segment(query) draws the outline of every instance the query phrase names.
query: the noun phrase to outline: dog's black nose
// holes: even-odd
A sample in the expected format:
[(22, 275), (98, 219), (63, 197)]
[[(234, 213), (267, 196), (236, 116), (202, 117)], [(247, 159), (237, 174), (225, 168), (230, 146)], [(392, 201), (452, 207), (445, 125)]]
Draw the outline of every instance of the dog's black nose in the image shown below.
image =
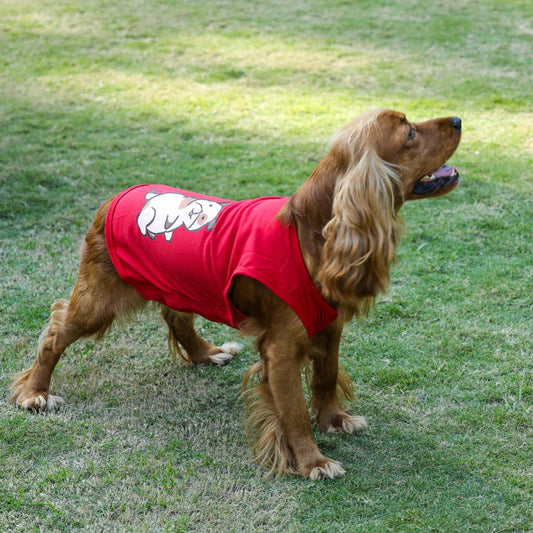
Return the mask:
[(460, 132), (462, 127), (462, 122), (460, 118), (458, 117), (452, 117), (451, 121), (452, 125), (453, 128)]

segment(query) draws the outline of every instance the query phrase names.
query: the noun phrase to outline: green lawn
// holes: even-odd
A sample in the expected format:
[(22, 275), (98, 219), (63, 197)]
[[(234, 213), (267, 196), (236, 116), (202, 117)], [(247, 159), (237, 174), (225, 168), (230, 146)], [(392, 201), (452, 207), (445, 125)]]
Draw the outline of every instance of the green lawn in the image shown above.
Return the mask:
[[(184, 531), (377, 532), (434, 531), (533, 532), (533, 370), (532, 341), (533, 99), (532, 12), (529, 0), (422, 1), (418, 0), (240, 1), (0, 0), (0, 329), (0, 531)], [(342, 361), (357, 386), (351, 411), (368, 417), (369, 429), (363, 436), (315, 435), (321, 449), (348, 469), (345, 478), (320, 483), (293, 477), (269, 478), (252, 462), (242, 422), (243, 404), (239, 397), (243, 373), (257, 359), (252, 340), (245, 340), (243, 354), (225, 368), (186, 368), (174, 365), (166, 347), (166, 331), (151, 309), (138, 322), (115, 328), (101, 343), (81, 342), (69, 349), (55, 372), (51, 389), (68, 401), (63, 409), (47, 416), (26, 414), (9, 404), (10, 377), (30, 364), (52, 300), (68, 296), (77, 275), (77, 248), (100, 202), (126, 186), (140, 182), (159, 182), (235, 199), (264, 195), (290, 195), (325, 154), (331, 134), (360, 111), (387, 106), (406, 112), (413, 121), (451, 114), (463, 117), (464, 140), (452, 160), (463, 176), (460, 187), (446, 198), (406, 205), (402, 213), (409, 229), (399, 249), (388, 296), (381, 298), (368, 318), (345, 329)], [(218, 343), (238, 338), (236, 331), (198, 320), (202, 334)]]

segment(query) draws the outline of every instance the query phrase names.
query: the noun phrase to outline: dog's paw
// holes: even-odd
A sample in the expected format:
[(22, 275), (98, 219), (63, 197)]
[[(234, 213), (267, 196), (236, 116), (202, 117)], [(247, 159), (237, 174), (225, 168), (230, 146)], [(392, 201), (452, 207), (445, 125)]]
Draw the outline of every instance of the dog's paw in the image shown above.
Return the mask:
[(47, 393), (41, 393), (33, 396), (16, 398), (16, 403), (20, 408), (32, 411), (41, 412), (50, 412), (56, 410), (65, 403), (64, 399), (58, 396), (54, 396)]
[(346, 472), (342, 467), (341, 463), (330, 459), (326, 459), (322, 465), (312, 468), (309, 473), (308, 477), (312, 480), (332, 479), (343, 476)]
[(358, 432), (367, 428), (368, 426), (366, 420), (363, 416), (351, 415), (347, 415), (342, 418), (342, 425), (333, 424), (328, 427), (327, 432), (330, 433), (345, 432), (343, 433), (352, 434)]
[(217, 348), (219, 352), (208, 356), (210, 360), (213, 364), (220, 365), (224, 365), (228, 363), (233, 357), (242, 347), (239, 343), (235, 342), (228, 342)]
[(368, 427), (366, 420), (363, 416), (350, 415), (341, 410), (334, 410), (330, 411), (324, 410), (319, 413), (313, 412), (312, 415), (312, 421), (317, 424), (321, 431), (328, 433), (343, 433), (352, 434), (363, 430)]

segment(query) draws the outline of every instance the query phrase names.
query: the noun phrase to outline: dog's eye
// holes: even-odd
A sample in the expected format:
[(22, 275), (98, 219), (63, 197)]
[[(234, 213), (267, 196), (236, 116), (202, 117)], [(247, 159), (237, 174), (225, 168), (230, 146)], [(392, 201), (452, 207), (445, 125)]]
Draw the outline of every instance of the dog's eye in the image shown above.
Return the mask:
[(410, 127), (409, 133), (408, 134), (407, 141), (410, 141), (414, 139), (416, 131), (413, 127)]

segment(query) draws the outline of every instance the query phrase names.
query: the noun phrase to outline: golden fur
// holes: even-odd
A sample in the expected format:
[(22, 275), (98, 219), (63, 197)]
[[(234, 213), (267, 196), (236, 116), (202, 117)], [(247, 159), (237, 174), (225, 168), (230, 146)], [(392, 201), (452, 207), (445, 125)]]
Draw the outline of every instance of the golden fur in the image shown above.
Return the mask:
[[(388, 110), (367, 112), (339, 130), (333, 137), (329, 152), (277, 216), (283, 223), (296, 225), (301, 250), (307, 269), (321, 293), (340, 315), (329, 327), (310, 338), (295, 312), (264, 286), (250, 278), (238, 276), (231, 287), (230, 296), (233, 302), (248, 318), (242, 328), (244, 334), (256, 336), (260, 359), (246, 374), (243, 384), (249, 438), (256, 460), (273, 471), (293, 473), (315, 479), (340, 476), (345, 472), (339, 463), (320, 454), (312, 434), (312, 421), (321, 431), (353, 433), (367, 426), (364, 418), (347, 414), (342, 404), (352, 398), (350, 379), (338, 366), (339, 343), (344, 323), (353, 316), (367, 312), (374, 298), (387, 289), (390, 268), (400, 238), (401, 226), (398, 210), (405, 201), (445, 194), (457, 185), (457, 173), (435, 171), (455, 152), (460, 140), (461, 121), (455, 116), (415, 124), (408, 122), (403, 114)], [(128, 319), (146, 303), (133, 288), (118, 277), (109, 256), (103, 234), (109, 199), (98, 211), (81, 247), (79, 277), (69, 300), (59, 300), (53, 304), (49, 324), (42, 337), (37, 356), (32, 366), (14, 379), (12, 400), (21, 407), (34, 410), (50, 410), (63, 402), (49, 393), (50, 377), (61, 355), (67, 346), (81, 337), (102, 336), (115, 319)], [(239, 348), (232, 343), (218, 347), (202, 339), (194, 329), (193, 316), (162, 306), (162, 315), (169, 328), (169, 347), (187, 363), (226, 363)], [(311, 414), (306, 403), (302, 381), (302, 368), (306, 368)]]

